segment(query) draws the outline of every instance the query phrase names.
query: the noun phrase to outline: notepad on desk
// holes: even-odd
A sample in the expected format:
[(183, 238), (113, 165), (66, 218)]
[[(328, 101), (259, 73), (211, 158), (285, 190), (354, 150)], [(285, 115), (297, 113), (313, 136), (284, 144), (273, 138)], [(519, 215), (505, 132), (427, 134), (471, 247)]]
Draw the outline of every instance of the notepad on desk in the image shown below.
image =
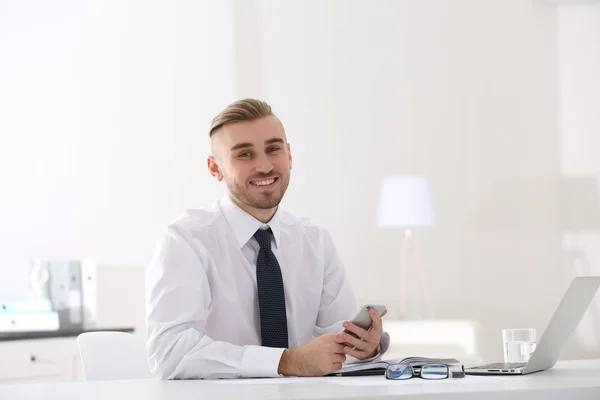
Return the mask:
[(330, 376), (354, 376), (377, 375), (384, 375), (386, 370), (389, 365), (400, 364), (408, 364), (414, 367), (420, 367), (426, 364), (443, 364), (447, 365), (460, 364), (460, 361), (452, 358), (439, 358), (417, 357), (406, 357), (408, 358), (399, 359), (381, 360), (368, 363), (357, 363), (349, 364), (331, 374)]

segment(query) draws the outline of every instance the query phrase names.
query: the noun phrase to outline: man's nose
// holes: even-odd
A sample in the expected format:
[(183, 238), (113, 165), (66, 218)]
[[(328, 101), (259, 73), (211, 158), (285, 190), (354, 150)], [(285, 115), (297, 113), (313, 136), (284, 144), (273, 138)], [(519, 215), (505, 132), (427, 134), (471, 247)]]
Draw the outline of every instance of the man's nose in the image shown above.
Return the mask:
[(255, 168), (257, 172), (262, 173), (266, 173), (264, 174), (271, 172), (273, 168), (273, 164), (272, 163), (267, 156), (260, 156), (256, 161)]

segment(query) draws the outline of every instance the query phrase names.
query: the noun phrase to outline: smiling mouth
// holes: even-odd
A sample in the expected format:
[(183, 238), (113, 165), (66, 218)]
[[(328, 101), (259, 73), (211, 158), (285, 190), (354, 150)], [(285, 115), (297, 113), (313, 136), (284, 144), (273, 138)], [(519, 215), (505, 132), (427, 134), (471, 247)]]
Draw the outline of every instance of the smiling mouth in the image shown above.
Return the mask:
[(251, 181), (250, 182), (251, 185), (262, 187), (267, 187), (273, 185), (278, 179), (277, 177), (273, 177), (271, 178), (263, 179), (259, 179)]

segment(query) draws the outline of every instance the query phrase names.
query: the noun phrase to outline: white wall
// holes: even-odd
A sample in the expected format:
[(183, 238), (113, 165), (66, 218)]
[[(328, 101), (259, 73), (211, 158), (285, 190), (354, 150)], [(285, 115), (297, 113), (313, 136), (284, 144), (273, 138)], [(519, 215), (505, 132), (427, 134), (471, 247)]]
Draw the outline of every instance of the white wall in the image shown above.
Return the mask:
[[(501, 359), (501, 328), (531, 326), (541, 332), (576, 270), (568, 265), (562, 245), (560, 195), (550, 183), (560, 178), (562, 173), (558, 110), (557, 33), (555, 5), (550, 2), (461, 0), (457, 1), (286, 1), (255, 0), (261, 15), (254, 30), (245, 25), (245, 31), (259, 32), (263, 39), (237, 42), (247, 55), (254, 51), (261, 60), (239, 59), (252, 65), (262, 65), (261, 73), (249, 78), (262, 82), (261, 87), (245, 86), (244, 96), (259, 93), (272, 103), (287, 128), (294, 158), (291, 186), (284, 205), (296, 213), (309, 215), (327, 224), (350, 271), (360, 302), (386, 302), (392, 319), (398, 313), (400, 231), (376, 229), (375, 221), (380, 179), (387, 174), (425, 174), (431, 181), (438, 224), (434, 229), (417, 232), (422, 254), (422, 266), (428, 273), (435, 317), (474, 319), (482, 327), (481, 355), (489, 359)], [(424, 300), (413, 271), (409, 283), (410, 318), (424, 318), (419, 307)], [(588, 356), (575, 349), (563, 357)]]
[(235, 98), (234, 39), (232, 7), (230, 1), (142, 1), (88, 2), (63, 0), (59, 1), (4, 1), (0, 3), (0, 239), (0, 298), (7, 300), (22, 298), (27, 294), (27, 268), (34, 257), (61, 258), (95, 257), (101, 264), (145, 267), (150, 259), (159, 230), (184, 209), (204, 204), (221, 195), (221, 189), (206, 172), (205, 159), (209, 149), (207, 130), (213, 114)]
[[(570, 232), (563, 239), (565, 248), (572, 250), (575, 257), (572, 262), (581, 273), (600, 275), (600, 199), (597, 181), (600, 177), (600, 158), (598, 154), (600, 147), (600, 72), (600, 0), (586, 4), (563, 4), (557, 8), (558, 37), (561, 147), (562, 172), (566, 175), (582, 175), (590, 177), (595, 189), (593, 200), (588, 202), (584, 214), (589, 215), (587, 229)], [(577, 334), (580, 350), (594, 352), (598, 357), (600, 344), (600, 296), (597, 296), (593, 304), (585, 314)]]

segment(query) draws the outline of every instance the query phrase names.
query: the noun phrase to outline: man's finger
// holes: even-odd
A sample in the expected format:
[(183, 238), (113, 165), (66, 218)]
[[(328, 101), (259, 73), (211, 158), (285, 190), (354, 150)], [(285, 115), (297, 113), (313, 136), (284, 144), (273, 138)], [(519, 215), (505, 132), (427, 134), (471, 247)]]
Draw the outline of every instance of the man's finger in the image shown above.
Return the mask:
[(369, 308), (369, 313), (372, 320), (372, 331), (378, 331), (382, 329), (382, 322), (381, 318), (378, 314), (373, 308)]
[(364, 348), (369, 344), (361, 339), (355, 338), (353, 335), (343, 332), (340, 334), (345, 343), (359, 349), (364, 350)]
[(343, 325), (345, 329), (355, 334), (358, 338), (363, 339), (367, 339), (369, 335), (368, 331), (362, 328), (361, 328), (350, 322), (346, 321)]
[(365, 351), (357, 349), (353, 349), (349, 347), (346, 346), (344, 349), (344, 352), (349, 355), (357, 359), (364, 359), (367, 353)]
[(331, 334), (333, 338), (333, 341), (338, 344), (344, 344), (345, 342), (345, 341), (340, 334), (337, 334), (333, 333), (335, 334)]
[(334, 353), (339, 354), (345, 354), (344, 348), (347, 346), (345, 342), (343, 342), (339, 344), (335, 344), (333, 349)]
[(334, 354), (333, 357), (333, 362), (336, 363), (343, 363), (346, 359), (346, 355), (344, 354)]

